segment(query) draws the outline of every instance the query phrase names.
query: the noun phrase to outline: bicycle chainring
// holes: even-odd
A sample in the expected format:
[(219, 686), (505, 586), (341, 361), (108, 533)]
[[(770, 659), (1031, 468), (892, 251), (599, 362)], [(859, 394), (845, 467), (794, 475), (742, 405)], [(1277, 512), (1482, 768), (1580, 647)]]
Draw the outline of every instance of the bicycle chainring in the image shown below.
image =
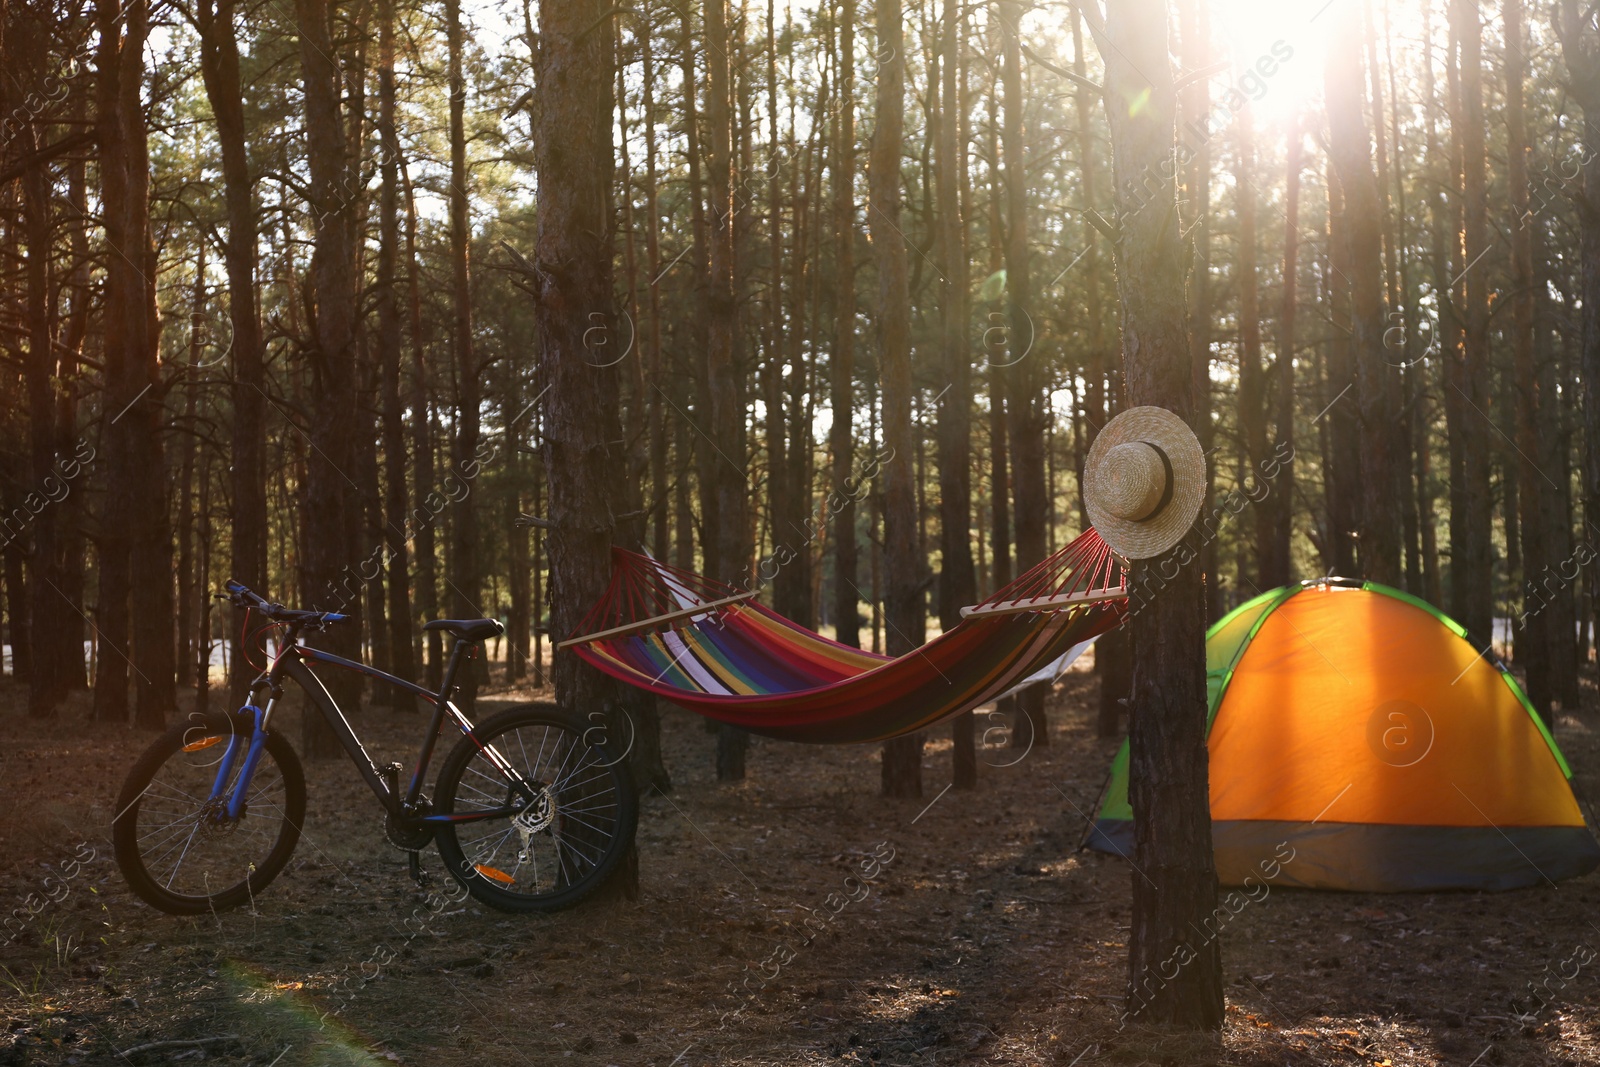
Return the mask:
[[(423, 849), (433, 842), (435, 834), (434, 828), (416, 818), (400, 817), (388, 813), (385, 818), (384, 828), (387, 841), (396, 848), (404, 851), (415, 852)], [(422, 813), (427, 814), (424, 806)]]

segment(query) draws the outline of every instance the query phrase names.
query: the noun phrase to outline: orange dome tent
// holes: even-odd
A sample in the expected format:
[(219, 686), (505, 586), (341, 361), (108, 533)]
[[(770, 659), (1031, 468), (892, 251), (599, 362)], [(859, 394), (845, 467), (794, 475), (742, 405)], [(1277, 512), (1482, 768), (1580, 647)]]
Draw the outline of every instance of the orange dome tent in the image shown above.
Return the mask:
[[(1207, 637), (1211, 809), (1217, 870), (1222, 884), (1239, 885), (1250, 875), (1281, 885), (1366, 891), (1518, 888), (1583, 874), (1600, 865), (1600, 847), (1586, 825), (1569, 784), (1570, 768), (1513, 677), (1489, 654), (1474, 648), (1459, 625), (1416, 597), (1385, 586), (1330, 580), (1275, 590), (1243, 604), (1213, 626)], [(1099, 850), (1132, 856), (1134, 833), (1127, 788), (1128, 752), (1126, 742), (1113, 763), (1110, 786), (1086, 844)]]

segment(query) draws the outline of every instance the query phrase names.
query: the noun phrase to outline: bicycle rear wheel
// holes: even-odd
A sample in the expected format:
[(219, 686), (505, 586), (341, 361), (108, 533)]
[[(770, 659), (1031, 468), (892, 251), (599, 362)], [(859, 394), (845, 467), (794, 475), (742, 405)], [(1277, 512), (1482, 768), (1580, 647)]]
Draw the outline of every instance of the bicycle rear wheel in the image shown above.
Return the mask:
[(305, 816), (306, 793), (301, 763), (286, 739), (270, 732), (248, 787), (244, 809), (237, 818), (229, 818), (221, 802), (210, 799), (231, 740), (238, 743), (221, 797), (231, 794), (242, 770), (246, 748), (255, 730), (253, 719), (244, 715), (205, 714), (174, 726), (144, 753), (131, 770), (117, 801), (112, 827), (115, 857), (132, 890), (149, 904), (170, 914), (189, 915), (238, 906), (266, 887), (285, 867), (296, 845)]
[(521, 798), (487, 752), (494, 750), (535, 790), (535, 799), (513, 815), (440, 824), (435, 841), (449, 870), (479, 902), (509, 912), (554, 911), (572, 906), (604, 883), (614, 872), (632, 842), (637, 820), (637, 798), (621, 755), (605, 744), (603, 728), (583, 725), (549, 710), (513, 707), (489, 718), (454, 747), (441, 767), (436, 789), (435, 814), (467, 814), (516, 806)]

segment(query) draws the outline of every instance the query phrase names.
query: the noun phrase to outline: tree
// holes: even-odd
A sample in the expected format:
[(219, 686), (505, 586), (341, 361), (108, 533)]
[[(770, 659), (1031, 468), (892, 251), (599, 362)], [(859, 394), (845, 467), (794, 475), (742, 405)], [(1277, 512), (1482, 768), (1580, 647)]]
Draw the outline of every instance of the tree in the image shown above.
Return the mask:
[(1401, 585), (1400, 548), (1400, 515), (1393, 466), (1394, 423), (1393, 380), (1382, 343), (1384, 321), (1380, 197), (1364, 110), (1359, 7), (1349, 5), (1337, 13), (1325, 77), (1329, 124), (1329, 156), (1340, 185), (1342, 212), (1333, 218), (1334, 239), (1341, 247), (1342, 275), (1339, 283), (1349, 290), (1348, 365), (1355, 367), (1356, 405), (1360, 414), (1360, 475), (1362, 488), (1358, 512), (1360, 565), (1365, 578), (1394, 586)]
[[(360, 510), (350, 491), (356, 456), (353, 413), (357, 410), (355, 340), (358, 285), (356, 270), (356, 175), (349, 157), (341, 72), (332, 28), (343, 21), (327, 0), (296, 0), (304, 94), (310, 205), (315, 213), (314, 241), (309, 278), (309, 335), (306, 342), (313, 382), (305, 482), (306, 563), (303, 596), (309, 604), (356, 614), (361, 606), (357, 596), (346, 607), (337, 595), (359, 553)], [(303, 718), (301, 745), (306, 756), (332, 756), (341, 751), (321, 716), (308, 715)], [(346, 624), (316, 638), (321, 647), (350, 659), (359, 655), (358, 625)], [(324, 683), (340, 706), (348, 711), (360, 702), (359, 676), (331, 671)]]
[[(445, 16), (448, 54), (450, 170), (451, 343), (457, 388), (456, 427), (453, 456), (456, 473), (463, 477), (480, 463), (479, 450), (481, 389), (474, 348), (470, 256), (471, 229), (464, 117), (466, 90), (462, 64), (462, 26), (459, 0), (445, 0)], [(450, 611), (457, 617), (476, 617), (483, 614), (478, 556), (477, 520), (473, 515), (475, 492), (456, 503), (452, 532)], [(469, 708), (478, 684), (486, 677), (481, 660), (464, 678), (463, 696)]]
[[(1130, 800), (1135, 816), (1133, 912), (1129, 946), (1129, 1003), (1140, 1020), (1208, 1030), (1219, 1029), (1224, 1018), (1220, 956), (1215, 938), (1192, 944), (1201, 923), (1216, 907), (1217, 887), (1210, 828), (1206, 728), (1203, 575), (1192, 564), (1180, 567), (1150, 606), (1132, 616), (1134, 655), (1130, 732)], [(1114, 249), (1122, 327), (1123, 368), (1129, 404), (1162, 406), (1188, 418), (1193, 414), (1183, 257), (1174, 187), (1166, 184), (1164, 196), (1142, 206), (1134, 197), (1145, 177), (1175, 164), (1176, 98), (1165, 35), (1152, 29), (1168, 25), (1166, 0), (1110, 0), (1102, 26), (1094, 26), (1105, 68), (1104, 100), (1111, 136), (1116, 215)], [(1156, 560), (1135, 561), (1129, 581), (1136, 584), (1158, 577)], [(1174, 979), (1161, 970), (1176, 952), (1187, 958)]]
[[(227, 238), (221, 253), (227, 268), (227, 316), (230, 337), (229, 364), (234, 410), (232, 429), (232, 460), (229, 465), (232, 554), (229, 563), (230, 576), (265, 596), (267, 591), (267, 413), (266, 370), (261, 361), (261, 319), (256, 308), (256, 247), (259, 237), (245, 130), (245, 101), (238, 71), (238, 37), (234, 26), (235, 0), (199, 0), (195, 5), (195, 27), (200, 35), (200, 64), (222, 161), (222, 198), (227, 207)], [(250, 658), (262, 663), (260, 638), (251, 656), (235, 656), (229, 683), (229, 701), (242, 702), (251, 677)]]
[[(410, 524), (407, 479), (407, 457), (401, 375), (402, 332), (397, 264), (400, 251), (400, 148), (396, 103), (395, 50), (395, 0), (380, 0), (378, 7), (379, 33), (379, 119), (381, 187), (380, 194), (379, 254), (376, 279), (377, 333), (381, 396), (381, 434), (385, 466), (384, 539), (388, 561), (386, 573), (392, 673), (409, 680), (415, 676), (411, 629), (415, 622), (411, 606), (409, 553), (406, 532)], [(395, 710), (415, 711), (415, 699), (408, 693), (392, 689), (388, 698)], [(455, 129), (452, 109), (452, 136)]]
[[(540, 447), (549, 491), (552, 629), (563, 636), (575, 633), (584, 613), (603, 596), (611, 575), (611, 550), (616, 521), (612, 503), (624, 499), (620, 420), (614, 399), (622, 391), (618, 368), (593, 363), (584, 339), (597, 322), (616, 330), (611, 249), (613, 240), (612, 187), (613, 50), (609, 8), (597, 0), (573, 0), (569, 3), (540, 5), (538, 21), (540, 45), (534, 52), (534, 71), (541, 102), (532, 112), (534, 166), (538, 177), (536, 244), (527, 282), (538, 308), (539, 374), (544, 390), (544, 433)], [(615, 682), (567, 649), (556, 654), (554, 665), (556, 700), (569, 713), (581, 714), (616, 706)]]
[[(966, 170), (966, 157), (960, 135), (961, 17), (957, 0), (944, 0), (939, 54), (937, 161), (937, 217), (940, 283), (940, 361), (946, 386), (939, 398), (937, 452), (939, 479), (941, 564), (937, 590), (940, 627), (948, 631), (960, 623), (960, 608), (978, 600), (971, 545), (971, 420), (972, 354), (969, 342), (966, 228), (959, 197)], [(953, 778), (956, 788), (972, 788), (977, 777), (973, 716), (969, 711), (952, 722)]]
[(829, 440), (833, 492), (840, 498), (833, 512), (832, 537), (835, 555), (833, 613), (837, 639), (843, 644), (860, 647), (856, 494), (848, 491), (854, 463), (854, 440), (853, 436), (856, 308), (854, 254), (855, 232), (854, 18), (855, 0), (838, 0), (839, 46), (839, 105), (835, 135), (835, 158), (832, 179), (835, 262), (834, 308), (835, 332), (830, 364), (830, 404), (832, 415)]
[[(871, 233), (878, 278), (877, 312), (880, 352), (884, 445), (889, 454), (883, 465), (886, 647), (890, 655), (908, 654), (921, 646), (924, 637), (923, 564), (917, 549), (917, 517), (913, 461), (915, 448), (911, 422), (912, 390), (907, 246), (901, 227), (901, 160), (905, 64), (900, 5), (893, 0), (876, 0), (877, 44), (882, 61), (875, 86), (876, 120), (870, 165), (871, 197)], [(920, 797), (922, 737), (914, 734), (884, 743), (882, 759), (882, 789), (887, 797)]]
[(113, 654), (102, 659), (95, 694), (95, 717), (104, 721), (125, 720), (128, 670), (135, 674), (135, 721), (144, 728), (161, 728), (176, 704), (173, 570), (165, 477), (149, 478), (163, 469), (162, 423), (164, 390), (158, 362), (159, 322), (155, 283), (157, 262), (150, 226), (148, 134), (142, 105), (143, 53), (149, 32), (148, 0), (132, 0), (126, 6), (97, 8), (97, 133), (105, 235), (109, 249), (105, 269), (105, 366), (107, 421), (101, 437), (107, 457), (107, 493), (100, 529), (99, 639)]
[(1450, 299), (1463, 328), (1459, 349), (1447, 352), (1444, 394), (1451, 458), (1450, 499), (1451, 591), (1450, 612), (1476, 640), (1490, 641), (1492, 623), (1490, 450), (1481, 444), (1488, 423), (1489, 303), (1489, 273), (1482, 259), (1488, 250), (1485, 128), (1481, 84), (1481, 34), (1476, 0), (1449, 0), (1450, 27), (1459, 49), (1457, 76), (1459, 101), (1454, 123), (1461, 161), (1461, 229), (1453, 280), (1464, 295)]

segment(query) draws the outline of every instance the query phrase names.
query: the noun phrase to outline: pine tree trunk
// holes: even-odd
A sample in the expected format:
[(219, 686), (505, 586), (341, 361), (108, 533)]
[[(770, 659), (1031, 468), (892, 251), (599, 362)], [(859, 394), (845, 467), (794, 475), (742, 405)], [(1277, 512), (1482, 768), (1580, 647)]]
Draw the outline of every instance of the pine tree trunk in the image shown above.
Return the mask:
[[(961, 68), (962, 24), (958, 0), (944, 0), (939, 55), (941, 61), (936, 146), (937, 202), (936, 222), (940, 271), (940, 358), (946, 387), (939, 397), (937, 438), (941, 566), (937, 588), (940, 628), (951, 630), (960, 622), (960, 608), (977, 602), (971, 542), (971, 410), (972, 368), (968, 337), (968, 272), (965, 223), (959, 197), (967, 160), (960, 137), (960, 105), (958, 88)], [(973, 788), (977, 780), (974, 718), (968, 711), (952, 723), (954, 788)]]
[[(463, 479), (482, 465), (479, 453), (481, 385), (474, 351), (470, 261), (471, 227), (464, 122), (466, 89), (462, 63), (462, 34), (460, 0), (446, 0), (445, 9), (449, 71), (449, 127), (451, 174), (449, 205), (452, 282), (452, 316), (451, 337), (457, 384), (456, 433), (454, 443), (454, 474)], [(474, 487), (452, 510), (449, 609), (455, 617), (472, 618), (483, 614)], [(461, 701), (469, 709), (475, 698), (477, 686), (486, 680), (486, 655), (462, 678)]]
[[(356, 256), (355, 203), (342, 96), (342, 80), (332, 30), (337, 18), (328, 0), (296, 0), (305, 93), (307, 152), (312, 207), (316, 216), (309, 282), (311, 317), (308, 344), (313, 390), (304, 495), (306, 588), (300, 590), (303, 606), (334, 609), (359, 549), (355, 547), (360, 515), (350, 492), (349, 474), (357, 464), (352, 415), (358, 408), (355, 374)], [(300, 748), (307, 757), (328, 757), (342, 752), (320, 715), (304, 716)], [(348, 658), (359, 658), (359, 623), (354, 620), (316, 637), (313, 643)], [(359, 676), (334, 670), (325, 674), (324, 685), (347, 715), (359, 705)], [(359, 612), (359, 599), (349, 609)]]
[[(907, 238), (902, 234), (900, 165), (902, 149), (905, 71), (902, 11), (896, 0), (875, 0), (877, 53), (886, 58), (879, 70), (875, 96), (876, 127), (873, 134), (870, 167), (871, 202), (870, 225), (878, 278), (877, 318), (879, 327), (883, 438), (888, 455), (883, 462), (884, 511), (885, 617), (888, 655), (906, 655), (921, 646), (924, 635), (922, 563), (917, 551), (912, 394)], [(882, 757), (882, 789), (885, 797), (920, 797), (922, 738), (920, 734), (885, 742)]]
[(1355, 404), (1360, 417), (1359, 456), (1361, 495), (1356, 509), (1360, 563), (1363, 577), (1396, 587), (1401, 584), (1399, 507), (1394, 489), (1392, 381), (1382, 345), (1384, 306), (1380, 198), (1372, 161), (1370, 135), (1364, 113), (1359, 8), (1351, 5), (1339, 12), (1324, 81), (1329, 117), (1329, 155), (1340, 185), (1342, 210), (1336, 222), (1335, 239), (1341, 246), (1340, 284), (1348, 290), (1348, 337), (1334, 343), (1348, 345), (1347, 364), (1354, 368)]
[(104, 292), (106, 402), (111, 415), (104, 439), (108, 488), (102, 522), (100, 612), (101, 641), (112, 649), (119, 665), (107, 670), (96, 690), (96, 718), (124, 722), (128, 670), (134, 674), (136, 724), (159, 730), (176, 706), (173, 571), (162, 440), (164, 390), (159, 369), (159, 321), (156, 302), (156, 256), (150, 228), (148, 136), (142, 103), (143, 53), (150, 27), (147, 0), (136, 0), (120, 11), (99, 11), (97, 138), (99, 142), (104, 230), (112, 253), (106, 257)]
[[(1049, 499), (1046, 474), (1047, 396), (1047, 369), (1043, 357), (1034, 354), (1035, 335), (1032, 282), (1028, 237), (1028, 178), (1026, 168), (1025, 100), (1019, 24), (1023, 12), (1019, 0), (1000, 0), (998, 11), (1002, 35), (1002, 80), (1004, 91), (1003, 157), (1006, 210), (1005, 252), (1006, 274), (1007, 403), (1008, 431), (1014, 484), (1016, 560), (1018, 574), (1043, 560), (1047, 554)], [(1013, 731), (1012, 745), (1048, 746), (1050, 739), (1044, 705), (1049, 686), (1031, 686), (1017, 695), (1019, 729)]]
[[(613, 503), (624, 496), (620, 422), (615, 398), (622, 393), (621, 371), (615, 366), (596, 366), (588, 357), (584, 336), (599, 321), (616, 332), (613, 290), (613, 48), (608, 8), (597, 0), (540, 5), (534, 67), (541, 105), (533, 110), (533, 158), (538, 180), (535, 255), (539, 375), (544, 387), (542, 456), (549, 487), (551, 629), (564, 636), (575, 632), (584, 613), (603, 596), (612, 572)], [(556, 701), (571, 714), (613, 709), (618, 695), (612, 680), (566, 649), (555, 655)]]
[[(255, 289), (258, 229), (246, 143), (234, 0), (198, 0), (195, 18), (201, 41), (201, 68), (214, 121), (220, 156), (228, 229), (224, 250), (229, 292), (231, 402), (233, 411), (229, 461), (230, 497), (230, 577), (267, 596), (266, 401), (262, 337)], [(248, 661), (264, 662), (263, 633), (253, 648), (233, 650), (228, 685), (230, 703), (242, 703), (253, 672)]]
[[(1236, 284), (1238, 291), (1239, 367), (1239, 418), (1252, 485), (1259, 478), (1268, 458), (1267, 384), (1262, 362), (1259, 287), (1257, 272), (1257, 230), (1253, 110), (1248, 103), (1236, 113), (1237, 150), (1235, 156), (1237, 235), (1234, 254)], [(1264, 499), (1253, 505), (1256, 530), (1254, 588), (1273, 589), (1266, 576), (1276, 517)], [(1252, 580), (1248, 574), (1240, 573), (1241, 583)]]
[(1480, 259), (1488, 250), (1485, 130), (1481, 85), (1481, 34), (1476, 0), (1449, 0), (1449, 16), (1458, 47), (1458, 141), (1461, 164), (1461, 261), (1455, 274), (1464, 290), (1462, 317), (1465, 335), (1458, 355), (1449, 354), (1445, 386), (1447, 416), (1452, 415), (1448, 431), (1459, 462), (1452, 464), (1450, 531), (1451, 614), (1477, 643), (1492, 639), (1491, 542), (1492, 505), (1488, 448), (1482, 443), (1496, 433), (1489, 412), (1488, 379), (1489, 355), (1489, 269)]
[(1535, 458), (1541, 455), (1538, 427), (1540, 379), (1535, 367), (1532, 237), (1529, 228), (1528, 145), (1523, 103), (1525, 68), (1521, 0), (1503, 0), (1502, 10), (1505, 38), (1505, 114), (1507, 145), (1507, 181), (1515, 224), (1511, 227), (1512, 345), (1517, 450), (1520, 455), (1519, 497), (1513, 521), (1508, 501), (1508, 524), (1515, 520), (1521, 531), (1524, 587), (1530, 593), (1523, 599), (1519, 656), (1526, 669), (1526, 692), (1532, 705), (1548, 722), (1551, 718), (1553, 635), (1550, 629), (1551, 615), (1533, 592), (1549, 562), (1545, 540), (1545, 482)]
[(1278, 474), (1266, 499), (1259, 504), (1270, 517), (1262, 557), (1261, 588), (1265, 590), (1285, 586), (1294, 578), (1291, 553), (1294, 483), (1293, 471), (1295, 400), (1295, 335), (1299, 234), (1298, 230), (1300, 175), (1302, 164), (1303, 132), (1292, 119), (1287, 141), (1284, 247), (1281, 278), (1282, 290), (1277, 329), (1277, 352), (1273, 367), (1276, 388), (1275, 409), (1276, 433), (1274, 456), (1280, 457)]
[(1318, 419), (1327, 423), (1327, 446), (1324, 457), (1328, 533), (1324, 556), (1333, 574), (1346, 577), (1358, 576), (1356, 547), (1361, 518), (1361, 434), (1350, 280), (1355, 274), (1344, 190), (1331, 159), (1327, 170), (1328, 192), (1328, 307), (1335, 332), (1325, 346), (1324, 391), (1319, 406), (1322, 412)]
[[(406, 447), (401, 375), (402, 332), (397, 270), (401, 239), (400, 211), (399, 142), (396, 109), (395, 51), (395, 0), (379, 0), (379, 115), (381, 191), (380, 196), (379, 253), (376, 282), (377, 324), (381, 394), (381, 434), (385, 467), (384, 512), (387, 516), (384, 532), (392, 671), (402, 679), (416, 678), (412, 638), (414, 619), (411, 605), (408, 530), (410, 526)], [(414, 696), (390, 687), (387, 702), (397, 711), (416, 711)]]
[[(81, 660), (81, 652), (64, 625), (63, 613), (72, 610), (65, 598), (65, 550), (61, 505), (75, 490), (57, 471), (57, 464), (69, 458), (56, 456), (60, 433), (56, 401), (58, 363), (55, 350), (56, 312), (51, 298), (52, 252), (51, 172), (48, 163), (38, 162), (27, 172), (22, 183), (22, 221), (28, 249), (24, 271), (28, 352), (23, 372), (28, 412), (30, 464), (28, 497), (43, 497), (46, 502), (34, 516), (30, 528), (12, 535), (8, 523), (0, 531), (9, 543), (12, 536), (28, 540), (29, 597), (13, 599), (13, 624), (21, 616), (29, 633), (28, 709), (31, 717), (54, 718), (68, 691), (71, 666)], [(32, 152), (44, 148), (45, 127), (37, 120), (26, 131)], [(8, 507), (6, 518), (17, 513)]]
[[(1217, 892), (1209, 815), (1204, 642), (1205, 590), (1200, 569), (1184, 565), (1147, 609), (1133, 616), (1134, 667), (1130, 746), (1130, 799), (1135, 816), (1133, 911), (1129, 947), (1128, 1016), (1145, 1022), (1216, 1031), (1224, 1020), (1220, 957), (1216, 941), (1195, 934), (1216, 906)], [(1128, 404), (1159, 405), (1192, 419), (1194, 412), (1184, 281), (1187, 266), (1177, 226), (1175, 192), (1141, 210), (1130, 194), (1144, 175), (1172, 162), (1177, 106), (1164, 33), (1151, 31), (1168, 23), (1165, 0), (1111, 0), (1098, 38), (1106, 70), (1105, 101), (1111, 137), (1118, 234), (1115, 246), (1122, 329), (1124, 379)], [(1131, 580), (1156, 579), (1157, 560), (1135, 562)], [(1165, 971), (1177, 952), (1186, 962), (1171, 979)], [(1142, 100), (1135, 110), (1125, 102)]]
[(834, 577), (833, 611), (836, 640), (852, 647), (860, 647), (859, 582), (859, 554), (856, 530), (858, 493), (850, 491), (854, 457), (853, 419), (854, 407), (854, 362), (856, 309), (854, 249), (855, 227), (854, 21), (856, 0), (839, 0), (839, 97), (833, 182), (833, 235), (835, 248), (834, 345), (830, 360), (830, 404), (832, 415), (829, 443), (832, 475), (831, 493), (837, 494), (838, 504), (833, 513)]

